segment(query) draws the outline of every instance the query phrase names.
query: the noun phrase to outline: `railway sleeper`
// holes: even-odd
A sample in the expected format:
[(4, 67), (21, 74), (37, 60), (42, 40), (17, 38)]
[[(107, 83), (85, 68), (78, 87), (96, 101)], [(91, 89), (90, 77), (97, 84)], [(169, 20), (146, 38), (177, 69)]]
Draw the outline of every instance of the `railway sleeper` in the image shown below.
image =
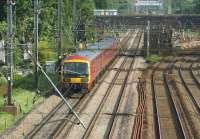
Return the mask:
[(102, 114), (108, 115), (121, 116), (136, 116), (136, 114), (126, 113), (122, 113), (118, 112), (116, 113), (104, 113)]
[(107, 70), (112, 71), (110, 70), (119, 71), (126, 71), (124, 72), (133, 71), (144, 71), (146, 69), (140, 68), (131, 69), (119, 68), (110, 68)]

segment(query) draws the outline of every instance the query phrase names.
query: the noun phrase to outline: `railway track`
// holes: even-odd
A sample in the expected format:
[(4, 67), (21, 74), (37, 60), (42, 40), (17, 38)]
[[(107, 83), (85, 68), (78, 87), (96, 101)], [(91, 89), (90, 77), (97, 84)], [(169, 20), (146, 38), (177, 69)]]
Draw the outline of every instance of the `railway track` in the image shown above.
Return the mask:
[[(66, 123), (79, 124), (76, 120), (75, 118), (74, 120), (70, 111), (66, 109), (66, 106), (65, 106), (63, 101), (56, 106), (54, 110), (53, 110), (43, 119), (39, 125), (37, 125), (35, 126), (37, 127), (27, 134), (25, 138), (51, 138), (56, 137), (57, 133), (59, 133), (62, 126), (63, 127)], [(88, 94), (79, 94), (79, 96), (78, 97), (76, 93), (75, 96), (72, 96), (68, 98), (67, 99), (73, 107), (75, 109), (79, 108), (81, 104), (82, 105), (86, 105), (86, 101), (87, 102), (91, 99), (94, 94), (93, 92), (92, 95)], [(127, 37), (125, 39), (122, 43), (124, 46), (126, 42), (128, 42), (131, 37), (131, 33), (128, 33)], [(98, 88), (97, 86), (96, 88)], [(78, 99), (75, 99), (76, 98)]]
[[(125, 68), (129, 71), (127, 72), (118, 71), (118, 72), (115, 77), (112, 81), (110, 86), (106, 93), (107, 95), (111, 95), (113, 92), (111, 91), (113, 91), (115, 87), (118, 88), (118, 95), (116, 99), (115, 100), (115, 105), (114, 105), (112, 110), (109, 111), (111, 112), (106, 114), (110, 114), (110, 117), (108, 121), (107, 120), (107, 125), (106, 130), (103, 136), (103, 138), (112, 138), (116, 135), (113, 134), (116, 134), (115, 129), (116, 129), (115, 127), (117, 123), (118, 117), (121, 114), (122, 117), (123, 115), (124, 114), (119, 112), (120, 105), (127, 85), (127, 82), (129, 75), (130, 77), (130, 72), (132, 68), (135, 61), (132, 57), (132, 59), (125, 57), (124, 64), (119, 67)], [(103, 108), (103, 105), (105, 106), (106, 100), (105, 100), (101, 102), (102, 106), (102, 107), (99, 107), (98, 112), (92, 119), (88, 127), (88, 128), (82, 138), (84, 139), (89, 138), (95, 138), (95, 135), (97, 127), (94, 126), (98, 126), (98, 121), (102, 121), (103, 120), (99, 115), (101, 112)], [(141, 36), (142, 35), (138, 33), (138, 34), (135, 38), (135, 39), (134, 43), (132, 47), (138, 47), (140, 42)], [(115, 84), (118, 84), (118, 80), (121, 80), (121, 86), (119, 87), (115, 86)], [(129, 48), (131, 48), (130, 46)]]
[[(190, 129), (189, 124), (186, 118), (186, 116), (183, 109), (185, 109), (182, 106), (179, 98), (176, 91), (175, 92), (176, 88), (175, 90), (173, 79), (174, 79), (172, 72), (172, 68), (173, 69), (176, 62), (177, 61), (170, 63), (166, 70), (163, 72), (164, 82), (165, 82), (167, 91), (168, 91), (170, 100), (172, 104), (173, 110), (175, 111), (175, 115), (178, 126), (178, 130), (180, 137), (184, 138), (185, 139), (193, 138), (193, 136)], [(171, 74), (171, 78), (170, 76)]]
[[(121, 128), (125, 127), (122, 125), (125, 124), (124, 120), (125, 121), (127, 120), (127, 116), (130, 115), (131, 115), (129, 110), (128, 110), (131, 105), (130, 100), (122, 96), (126, 93), (128, 93), (132, 94), (130, 92), (126, 92), (127, 88), (128, 88), (129, 76), (131, 76), (131, 69), (133, 69), (137, 67), (137, 65), (136, 56), (140, 54), (140, 51), (136, 51), (133, 55), (135, 55), (131, 62), (129, 69), (130, 69), (126, 74), (124, 82), (120, 91), (121, 93), (119, 97), (118, 98), (117, 103), (112, 116), (111, 119), (110, 124), (109, 122), (110, 127), (106, 128), (108, 129), (105, 135), (103, 136), (106, 138), (128, 138), (128, 135), (125, 134), (120, 132)], [(142, 126), (142, 121), (140, 120), (138, 121), (141, 123), (137, 124), (133, 124), (133, 126), (131, 127), (129, 128), (133, 129), (132, 131), (128, 131), (133, 133), (129, 134), (133, 137), (136, 134), (141, 132), (139, 127)], [(133, 45), (132, 48), (134, 48), (139, 49), (142, 41), (143, 41), (143, 34), (139, 34), (139, 35), (135, 37), (134, 47)], [(143, 100), (142, 101), (140, 95), (139, 97), (139, 103), (140, 107)], [(134, 125), (137, 129), (137, 133), (135, 133), (133, 128)], [(125, 107), (122, 105), (124, 105), (126, 106), (125, 110), (120, 110), (121, 107)], [(143, 88), (137, 88), (143, 93), (144, 93), (142, 89)], [(120, 117), (116, 114), (121, 114), (122, 116)], [(133, 77), (135, 77), (135, 73), (133, 73)], [(123, 104), (123, 101), (127, 101), (125, 102), (127, 103)], [(128, 48), (131, 49), (131, 47)], [(124, 129), (127, 130), (129, 129)], [(129, 53), (128, 55), (130, 55)], [(124, 112), (121, 112), (122, 111)]]
[[(121, 76), (123, 76), (119, 70), (113, 79), (111, 83), (111, 84), (106, 92), (106, 96), (104, 98), (101, 102), (101, 103), (98, 108), (96, 112), (92, 118), (90, 123), (89, 124), (89, 125), (83, 137), (84, 138), (89, 138), (90, 135), (92, 131), (95, 127), (96, 122), (100, 114), (102, 109), (103, 109), (103, 107), (111, 92), (114, 87), (117, 80), (119, 80), (119, 76), (123, 77)], [(116, 114), (116, 110), (118, 107), (120, 100), (119, 100), (122, 95), (122, 91), (121, 92), (122, 88), (117, 88), (121, 90), (120, 91), (121, 93), (119, 93), (116, 104), (115, 104), (113, 112), (111, 112), (111, 116), (112, 117), (110, 122), (113, 122), (113, 117), (115, 116), (112, 116), (112, 115)], [(127, 63), (128, 59), (129, 58), (125, 58), (121, 66), (119, 67), (123, 67), (124, 69), (124, 67), (128, 62)], [(109, 123), (109, 124), (111, 128), (111, 124), (113, 123)], [(124, 87), (124, 83), (122, 83), (123, 85)], [(127, 76), (126, 77), (127, 79)]]
[(160, 68), (160, 70), (155, 70), (152, 75), (152, 84), (154, 107), (154, 111), (156, 115), (154, 117), (156, 129), (155, 132), (157, 138), (185, 138), (184, 135), (184, 131), (182, 130), (181, 131), (178, 129), (182, 129), (180, 122), (177, 111), (174, 106), (173, 100), (172, 100), (166, 80), (166, 78), (163, 71), (166, 67), (167, 69), (168, 64), (163, 64), (161, 63), (158, 68)]
[[(61, 101), (44, 119), (39, 123), (41, 124), (36, 125), (34, 129), (25, 136), (26, 139), (33, 138), (37, 138), (46, 137), (47, 133), (52, 131), (54, 126), (58, 124), (64, 120), (68, 120), (65, 118), (66, 113), (70, 113), (70, 110), (66, 109), (66, 105), (65, 105), (64, 101)], [(69, 97), (67, 99), (72, 106), (75, 107), (80, 103), (83, 98), (86, 98), (86, 95), (84, 94), (80, 94), (78, 96), (76, 95), (67, 96)], [(79, 123), (74, 123), (77, 124)]]
[[(96, 122), (99, 118), (102, 110), (105, 105), (106, 102), (111, 93), (110, 93), (114, 86), (117, 84), (125, 87), (125, 83), (123, 83), (123, 80), (127, 80), (125, 78), (129, 78), (127, 72), (123, 71), (124, 72), (116, 71), (115, 75), (109, 84), (108, 88), (105, 90), (107, 90), (104, 94), (101, 101), (98, 105), (98, 106), (94, 112), (93, 116), (91, 118), (91, 122), (87, 123), (88, 124), (87, 128), (88, 127), (85, 133), (81, 138), (89, 138), (90, 134), (91, 136), (92, 131), (95, 127), (96, 126), (95, 124)], [(69, 123), (67, 127), (66, 125), (64, 128), (61, 129), (64, 131), (54, 134), (53, 138), (60, 138), (67, 137), (71, 138), (70, 137), (69, 133), (70, 134), (72, 130), (74, 125), (69, 125)], [(126, 70), (130, 68), (134, 62), (131, 58), (125, 57), (125, 58), (123, 57), (121, 65), (117, 68), (121, 67), (120, 68), (126, 69)], [(118, 100), (116, 104), (113, 102), (115, 105), (112, 113), (116, 113), (115, 111), (117, 110), (119, 105), (120, 99), (122, 94), (119, 93), (118, 97), (115, 99)], [(90, 106), (88, 105), (90, 104), (86, 104), (77, 112), (82, 113), (84, 113), (85, 109), (87, 109), (86, 107)], [(112, 123), (109, 123), (110, 127), (111, 130), (112, 126), (113, 121), (114, 123), (115, 116), (111, 116), (111, 120), (112, 118), (113, 120), (114, 121), (110, 120)], [(122, 92), (123, 89), (122, 88), (120, 92)], [(126, 75), (124, 79), (124, 74)], [(141, 35), (140, 33), (139, 37)], [(120, 89), (119, 86), (118, 89)], [(131, 62), (132, 64), (129, 63)], [(130, 71), (129, 69), (128, 71)]]
[(180, 65), (179, 71), (179, 75), (182, 81), (184, 86), (193, 102), (199, 114), (200, 114), (200, 92), (199, 94), (200, 90), (200, 86), (199, 82), (196, 81), (195, 79), (196, 79), (192, 72), (191, 73), (191, 68), (192, 64), (190, 64), (186, 66), (187, 70), (185, 70), (183, 69), (183, 65)]
[[(180, 101), (180, 103), (182, 107), (182, 111), (181, 115), (185, 117), (185, 122), (187, 126), (188, 124), (188, 133), (190, 136), (190, 138), (199, 138), (200, 136), (199, 132), (198, 131), (200, 128), (199, 124), (198, 124), (200, 121), (198, 112), (196, 106), (194, 98), (193, 100), (194, 96), (192, 94), (193, 90), (189, 90), (189, 85), (196, 86), (193, 79), (191, 79), (190, 66), (192, 62), (187, 62), (184, 60), (185, 61), (180, 61), (175, 64), (175, 67), (177, 67), (173, 69), (173, 73), (175, 76), (176, 77), (174, 81), (175, 88)], [(186, 64), (186, 67), (182, 67), (183, 63)], [(182, 72), (185, 70), (186, 74)]]
[(196, 83), (197, 85), (198, 83), (198, 87), (199, 89), (200, 80), (200, 76), (199, 72), (200, 74), (199, 63), (193, 62), (190, 67), (190, 73), (192, 77)]
[(192, 138), (199, 138), (199, 134), (198, 131), (200, 127), (197, 123), (200, 122), (198, 107), (200, 89), (198, 80), (194, 74), (194, 72), (192, 68), (193, 62), (189, 61), (189, 62), (185, 59), (179, 60), (181, 59), (176, 59), (172, 60), (168, 59), (168, 60), (156, 65), (151, 75), (151, 83), (153, 99), (154, 120), (154, 124), (155, 138), (183, 138), (187, 139)]

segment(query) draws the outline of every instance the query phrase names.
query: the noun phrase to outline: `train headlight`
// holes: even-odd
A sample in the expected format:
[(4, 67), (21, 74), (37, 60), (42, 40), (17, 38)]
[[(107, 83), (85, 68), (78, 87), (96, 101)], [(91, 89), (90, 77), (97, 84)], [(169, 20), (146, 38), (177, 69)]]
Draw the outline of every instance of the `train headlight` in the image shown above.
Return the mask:
[(88, 82), (89, 81), (88, 78), (81, 78), (81, 82)]

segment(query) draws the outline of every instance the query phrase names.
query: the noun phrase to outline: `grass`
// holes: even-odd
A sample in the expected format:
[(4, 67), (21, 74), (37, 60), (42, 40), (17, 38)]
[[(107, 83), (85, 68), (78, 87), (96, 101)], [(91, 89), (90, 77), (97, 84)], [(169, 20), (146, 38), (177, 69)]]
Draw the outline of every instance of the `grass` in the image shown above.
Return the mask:
[[(7, 128), (15, 123), (16, 121), (24, 116), (32, 110), (34, 106), (35, 106), (39, 103), (42, 102), (43, 98), (44, 97), (37, 97), (36, 101), (35, 98), (35, 92), (20, 88), (14, 88), (13, 93), (13, 100), (17, 107), (20, 109), (21, 113), (19, 115), (15, 116), (12, 115), (5, 112), (0, 112), (0, 132), (2, 132)], [(0, 106), (3, 106), (4, 104), (4, 98), (2, 97), (0, 97)]]
[(1, 108), (4, 104), (4, 100), (3, 97), (0, 97), (0, 106)]
[(12, 115), (7, 113), (1, 112), (0, 113), (0, 132), (4, 131), (6, 128), (13, 124), (14, 121), (15, 123), (15, 117)]
[(35, 100), (34, 101), (35, 96), (35, 92), (26, 90), (25, 89), (17, 88), (18, 89), (14, 89), (13, 100), (15, 101), (17, 105), (20, 105), (21, 110), (23, 114), (26, 114), (31, 111), (34, 106), (43, 100), (43, 98), (41, 97), (39, 97)]
[[(26, 76), (16, 75), (14, 73), (14, 77), (13, 96), (13, 100), (16, 105), (20, 108), (21, 112), (18, 116), (14, 116), (4, 112), (0, 112), (0, 132), (2, 132), (8, 127), (12, 125), (20, 118), (21, 118), (30, 112), (33, 108), (35, 106), (39, 103), (43, 101), (44, 97), (40, 96), (36, 96), (33, 84), (34, 84), (34, 76), (31, 74), (30, 74)], [(39, 80), (39, 90), (42, 92), (47, 92), (51, 90), (52, 88), (48, 81), (44, 75), (40, 75)], [(58, 76), (53, 74), (49, 75), (49, 76), (56, 85), (58, 81)], [(0, 106), (3, 106), (4, 104), (4, 98), (2, 97), (0, 97)], [(44, 96), (46, 95), (44, 94), (43, 94)]]
[(163, 58), (157, 55), (150, 55), (150, 56), (145, 58), (147, 62), (151, 63), (155, 63), (160, 61), (160, 60)]
[[(16, 121), (24, 116), (32, 110), (34, 106), (35, 106), (39, 103), (42, 102), (43, 98), (44, 97), (37, 97), (36, 101), (35, 98), (35, 92), (27, 90), (20, 88), (15, 88), (13, 91), (13, 100), (18, 108), (20, 109), (21, 113), (19, 115), (15, 116), (12, 115), (5, 112), (0, 112), (0, 132), (2, 132), (7, 128), (15, 123)], [(0, 106), (3, 106), (4, 104), (4, 98), (2, 97), (0, 97)]]
[[(44, 97), (40, 96), (36, 96), (33, 84), (34, 79), (32, 74), (29, 74), (29, 75), (22, 77), (24, 76), (18, 76), (14, 75), (13, 98), (14, 103), (20, 108), (21, 112), (18, 116), (13, 116), (7, 113), (1, 112), (0, 113), (0, 132), (2, 132), (8, 127), (15, 123), (18, 119), (23, 117), (24, 116), (32, 110), (35, 105), (36, 107), (36, 105), (44, 100)], [(39, 80), (39, 89), (43, 92), (51, 90), (52, 88), (45, 77), (42, 75), (40, 75)], [(52, 79), (54, 83), (57, 83), (58, 79), (58, 76), (51, 74), (53, 75), (49, 75), (51, 79)], [(4, 98), (2, 97), (0, 97), (0, 106), (3, 106), (4, 104)]]

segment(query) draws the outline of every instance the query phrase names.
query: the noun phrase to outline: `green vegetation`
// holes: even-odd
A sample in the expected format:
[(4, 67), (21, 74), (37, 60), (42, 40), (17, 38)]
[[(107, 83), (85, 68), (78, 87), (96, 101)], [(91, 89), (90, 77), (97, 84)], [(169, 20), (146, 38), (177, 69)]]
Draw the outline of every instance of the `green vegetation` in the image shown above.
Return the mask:
[(11, 125), (12, 125), (15, 120), (15, 117), (12, 115), (7, 113), (1, 112), (0, 113), (0, 132), (4, 131), (5, 129)]
[(14, 90), (13, 99), (16, 104), (18, 105), (21, 110), (22, 114), (27, 114), (33, 107), (35, 105), (42, 101), (44, 99), (41, 97), (39, 97), (35, 100), (34, 101), (35, 96), (35, 92), (26, 90), (25, 89), (17, 88), (15, 89)]
[[(15, 76), (19, 78), (16, 80), (14, 80), (14, 84), (13, 87), (17, 89), (19, 88), (24, 90), (33, 91), (34, 91), (34, 76), (33, 74), (29, 74), (25, 76), (24, 77), (20, 75)], [(51, 85), (49, 83), (45, 76), (42, 74), (40, 74), (39, 77), (39, 90), (42, 92), (47, 92), (51, 90), (52, 89), (53, 89)], [(49, 76), (56, 85), (58, 82), (58, 78), (57, 74), (49, 74)]]
[[(0, 75), (0, 88), (1, 92), (0, 90), (0, 96), (2, 96), (6, 93), (7, 85), (7, 81), (3, 74), (1, 72)], [(0, 100), (0, 104), (1, 106), (1, 102)]]
[(169, 11), (169, 7), (171, 7), (172, 13), (179, 14), (199, 14), (200, 12), (200, 1), (198, 0), (183, 0), (179, 1), (181, 0), (169, 1), (169, 0), (167, 2), (166, 0), (164, 5), (165, 9), (166, 12), (168, 8)]
[[(0, 112), (0, 132), (1, 132), (14, 123), (20, 118), (24, 116), (31, 111), (34, 106), (43, 101), (44, 97), (42, 96), (40, 96), (35, 94), (33, 83), (34, 85), (34, 78), (33, 74), (29, 74), (25, 76), (19, 74), (18, 75), (16, 71), (14, 73), (14, 81), (13, 100), (17, 107), (20, 109), (21, 113), (16, 117), (13, 116), (7, 113)], [(47, 95), (46, 91), (47, 92), (50, 91), (52, 88), (45, 77), (42, 75), (40, 75), (39, 80), (39, 90), (41, 91), (42, 95)], [(52, 77), (51, 78), (55, 83), (56, 84), (58, 80), (58, 78), (56, 75), (52, 74), (48, 76)], [(2, 95), (0, 98), (0, 107), (4, 106), (5, 100), (5, 99)], [(2, 77), (2, 81), (3, 85), (6, 85), (6, 79)], [(1, 89), (1, 85), (0, 87)], [(48, 87), (48, 91), (47, 89)]]
[[(38, 103), (42, 102), (43, 98), (44, 97), (37, 97), (35, 100), (35, 92), (26, 90), (24, 89), (19, 88), (15, 88), (13, 92), (13, 100), (16, 106), (17, 106), (20, 111), (19, 115), (15, 116), (12, 115), (5, 112), (0, 112), (0, 132), (4, 131), (7, 128), (11, 125), (15, 123), (19, 118), (21, 118), (31, 111), (33, 107), (37, 105)], [(1, 97), (0, 98), (0, 107), (4, 106), (5, 100), (5, 98)]]
[(145, 58), (147, 62), (154, 63), (158, 62), (163, 58), (157, 55), (150, 55), (150, 56)]
[[(26, 90), (24, 89), (19, 88), (15, 88), (14, 91), (13, 97), (13, 101), (14, 101), (16, 106), (19, 108), (21, 113), (19, 115), (15, 116), (12, 115), (4, 112), (0, 112), (0, 132), (4, 131), (7, 128), (11, 125), (15, 123), (16, 121), (24, 116), (31, 111), (33, 107), (37, 105), (38, 103), (42, 102), (43, 98), (41, 97), (37, 97), (37, 99), (35, 99), (35, 92)], [(5, 99), (2, 97), (0, 97), (0, 107), (4, 105)]]
[[(41, 75), (39, 81), (39, 87), (40, 91), (45, 92), (47, 92), (53, 89), (53, 88), (49, 83), (44, 75)], [(57, 85), (58, 83), (58, 77), (55, 73), (55, 75), (53, 74), (49, 74), (49, 76), (52, 80), (54, 83), (55, 84)], [(48, 87), (48, 91), (47, 89)]]
[(7, 83), (7, 82), (6, 78), (2, 75), (0, 73), (0, 86), (6, 85)]
[(5, 102), (3, 97), (0, 97), (0, 107), (2, 107), (3, 106)]
[[(39, 3), (40, 14), (39, 17), (39, 38), (40, 50), (39, 57), (43, 64), (47, 60), (57, 60), (56, 35), (56, 30), (57, 14), (56, 16), (57, 8), (57, 1), (53, 0), (40, 0)], [(33, 43), (33, 30), (34, 26), (33, 22), (34, 20), (33, 5), (32, 1), (17, 0), (15, 5), (13, 14), (14, 32), (14, 64), (17, 66), (23, 64), (23, 58), (21, 46), (16, 45), (18, 44), (23, 44), (28, 42)], [(93, 37), (94, 39), (95, 31), (93, 24), (93, 11), (95, 8), (95, 0), (77, 0), (77, 24), (84, 23), (86, 26), (86, 38), (90, 41)], [(72, 21), (72, 1), (65, 1), (63, 0), (62, 3), (62, 43), (63, 52), (67, 54), (69, 50), (65, 49), (73, 46), (73, 42)], [(7, 6), (6, 3), (0, 2), (0, 34), (2, 34), (4, 40), (6, 40), (7, 35), (6, 10)]]

